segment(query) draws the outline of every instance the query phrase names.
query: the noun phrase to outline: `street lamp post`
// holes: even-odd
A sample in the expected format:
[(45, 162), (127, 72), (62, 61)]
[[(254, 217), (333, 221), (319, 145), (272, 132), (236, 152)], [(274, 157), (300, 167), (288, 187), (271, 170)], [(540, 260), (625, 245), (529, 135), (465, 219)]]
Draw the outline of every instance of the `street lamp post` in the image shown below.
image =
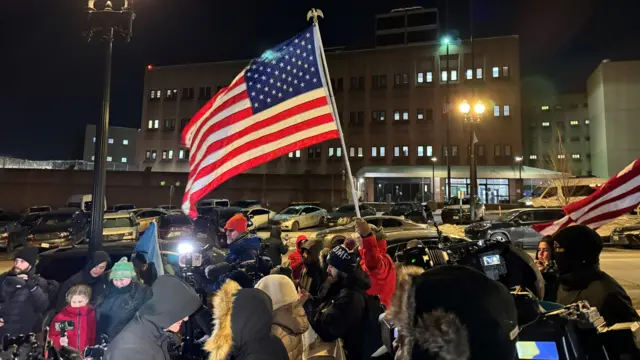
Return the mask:
[(485, 110), (485, 106), (480, 101), (473, 106), (473, 113), (470, 105), (465, 99), (460, 105), (459, 108), (464, 117), (464, 122), (470, 125), (470, 143), (469, 141), (470, 149), (470, 215), (471, 221), (475, 220), (475, 205), (477, 186), (477, 169), (475, 155), (475, 147), (476, 139), (474, 129), (474, 125), (480, 122), (482, 115)]
[(445, 93), (443, 110), (445, 110), (445, 114), (446, 118), (445, 120), (446, 130), (446, 150), (444, 154), (446, 162), (447, 168), (447, 190), (448, 198), (452, 197), (451, 190), (451, 174), (450, 153), (451, 149), (450, 140), (450, 114), (451, 108), (449, 102), (449, 80), (450, 76), (449, 65), (449, 46), (451, 42), (451, 38), (448, 36), (442, 37), (442, 42), (446, 47), (446, 63), (445, 70), (446, 74), (445, 87)]
[(435, 164), (437, 160), (436, 156), (431, 158), (432, 166), (432, 180), (431, 178), (433, 198), (432, 200), (435, 200)]
[(522, 180), (522, 165), (523, 157), (521, 156), (516, 156), (514, 159), (517, 164), (518, 164), (519, 172), (519, 179)]
[(132, 8), (134, 0), (124, 0), (120, 10), (115, 10), (111, 1), (107, 1), (102, 9), (95, 9), (95, 0), (88, 0), (85, 12), (88, 18), (88, 28), (85, 35), (89, 41), (95, 40), (101, 42), (104, 46), (105, 56), (102, 113), (100, 124), (96, 128), (95, 157), (93, 179), (92, 202), (91, 230), (89, 246), (89, 253), (95, 252), (101, 245), (103, 226), (103, 218), (105, 203), (106, 164), (110, 101), (111, 69), (113, 42), (116, 35), (123, 36), (128, 42), (132, 34), (132, 25), (135, 15)]

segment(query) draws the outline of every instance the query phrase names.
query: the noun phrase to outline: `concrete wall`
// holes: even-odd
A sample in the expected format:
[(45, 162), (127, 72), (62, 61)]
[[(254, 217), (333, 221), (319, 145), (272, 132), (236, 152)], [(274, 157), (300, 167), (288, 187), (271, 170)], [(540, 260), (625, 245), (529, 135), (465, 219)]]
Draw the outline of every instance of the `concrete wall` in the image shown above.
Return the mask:
[[(323, 207), (328, 209), (347, 201), (343, 199), (344, 183), (339, 175), (276, 175), (242, 174), (233, 178), (211, 193), (207, 197), (218, 198), (226, 198), (232, 201), (246, 199), (260, 200), (275, 210), (280, 210), (293, 201), (319, 201)], [(69, 197), (74, 194), (90, 194), (92, 189), (92, 171), (52, 170), (0, 169), (0, 208), (13, 211), (19, 211), (31, 205), (46, 204), (56, 207), (63, 207)], [(132, 203), (139, 207), (150, 207), (169, 203), (171, 184), (176, 184), (172, 204), (180, 205), (188, 175), (183, 173), (138, 172), (126, 171), (122, 172), (108, 171), (107, 176), (107, 204)]]

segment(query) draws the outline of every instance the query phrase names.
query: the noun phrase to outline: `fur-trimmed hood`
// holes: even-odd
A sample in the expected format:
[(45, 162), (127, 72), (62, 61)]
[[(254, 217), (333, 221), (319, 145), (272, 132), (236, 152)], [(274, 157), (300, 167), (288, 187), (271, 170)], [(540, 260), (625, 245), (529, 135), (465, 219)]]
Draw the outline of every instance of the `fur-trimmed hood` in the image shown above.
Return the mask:
[(204, 348), (209, 354), (209, 360), (250, 359), (272, 359), (283, 360), (287, 359), (287, 352), (279, 339), (271, 334), (271, 327), (273, 319), (271, 300), (267, 294), (258, 289), (243, 289), (234, 281), (228, 279), (213, 298), (213, 323), (214, 329), (212, 334), (205, 344)]

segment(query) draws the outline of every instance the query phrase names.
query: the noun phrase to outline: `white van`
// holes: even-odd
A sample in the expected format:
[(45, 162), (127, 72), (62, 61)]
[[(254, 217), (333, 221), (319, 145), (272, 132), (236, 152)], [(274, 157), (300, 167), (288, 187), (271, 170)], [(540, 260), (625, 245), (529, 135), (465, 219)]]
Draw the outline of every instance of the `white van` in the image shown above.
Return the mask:
[[(82, 210), (86, 212), (91, 212), (92, 208), (92, 194), (85, 195), (79, 194), (81, 195), (72, 195), (68, 200), (65, 207), (72, 208), (77, 208)], [(107, 211), (107, 201), (105, 196), (104, 203), (104, 210)]]
[(577, 178), (554, 179), (546, 181), (538, 185), (533, 191), (530, 196), (522, 198), (518, 202), (520, 205), (528, 207), (562, 207), (572, 202), (580, 200), (596, 191), (598, 187), (604, 184), (608, 180), (594, 177), (575, 177)]

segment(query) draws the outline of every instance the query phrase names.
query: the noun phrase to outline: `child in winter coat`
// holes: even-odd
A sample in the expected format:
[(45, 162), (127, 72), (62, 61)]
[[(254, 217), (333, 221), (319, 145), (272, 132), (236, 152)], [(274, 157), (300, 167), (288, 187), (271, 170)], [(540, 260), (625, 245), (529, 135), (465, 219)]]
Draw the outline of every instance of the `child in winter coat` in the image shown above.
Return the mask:
[(299, 235), (296, 240), (296, 250), (289, 254), (288, 258), (289, 262), (289, 266), (290, 266), (293, 272), (293, 279), (297, 282), (299, 279), (304, 265), (302, 255), (302, 248), (304, 244), (309, 240), (305, 235)]
[(96, 317), (94, 309), (89, 303), (91, 296), (91, 288), (86, 285), (75, 285), (66, 294), (67, 305), (52, 320), (49, 330), (49, 336), (52, 341), (55, 348), (59, 349), (63, 346), (67, 346), (76, 349), (81, 352), (87, 347), (95, 345), (96, 333)]

